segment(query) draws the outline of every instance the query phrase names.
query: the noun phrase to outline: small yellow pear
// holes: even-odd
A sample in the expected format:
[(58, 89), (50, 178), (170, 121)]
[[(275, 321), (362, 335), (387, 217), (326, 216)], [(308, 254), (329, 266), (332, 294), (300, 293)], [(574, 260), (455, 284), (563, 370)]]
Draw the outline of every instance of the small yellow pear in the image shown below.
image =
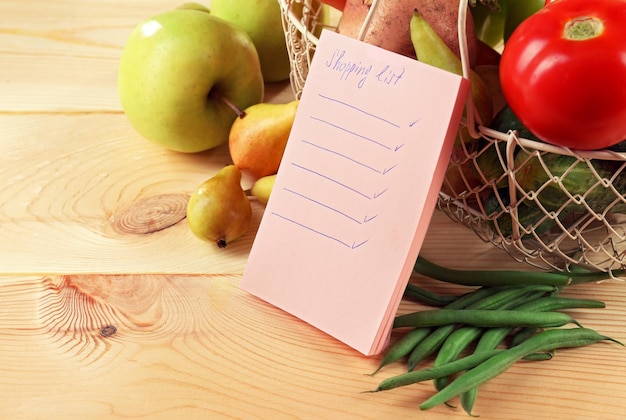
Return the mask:
[(276, 174), (263, 177), (255, 181), (251, 189), (251, 194), (261, 202), (265, 204), (268, 202), (269, 198), (277, 176)]
[(229, 135), (229, 151), (234, 164), (241, 170), (249, 173), (255, 178), (260, 178), (277, 173), (295, 117), (299, 100), (294, 100), (287, 103), (278, 104), (272, 103), (261, 103), (253, 105), (245, 109), (245, 116), (236, 119), (231, 128)]
[(241, 186), (241, 173), (235, 165), (227, 165), (216, 174), (201, 184), (191, 197), (187, 206), (187, 224), (194, 235), (201, 239), (216, 243), (218, 247), (223, 248), (229, 243), (243, 235), (250, 224), (252, 212), (249, 200)]

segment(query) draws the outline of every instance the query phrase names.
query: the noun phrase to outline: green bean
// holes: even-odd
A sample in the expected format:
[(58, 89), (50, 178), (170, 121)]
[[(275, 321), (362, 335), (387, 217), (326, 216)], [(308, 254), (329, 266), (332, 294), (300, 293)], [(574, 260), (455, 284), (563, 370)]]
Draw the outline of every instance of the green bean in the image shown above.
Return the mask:
[[(463, 326), (450, 334), (442, 344), (434, 361), (434, 366), (448, 363), (458, 358), (461, 353), (474, 341), (484, 333), (484, 328), (469, 326)], [(501, 310), (514, 308), (529, 299), (535, 299), (547, 292), (552, 291), (553, 287), (528, 286), (517, 289), (518, 294), (509, 293), (501, 300), (494, 305), (486, 309), (497, 309)], [(435, 388), (438, 390), (443, 388), (449, 381), (449, 377), (443, 377), (434, 381)], [(483, 309), (482, 306), (476, 309)], [(502, 295), (506, 294), (502, 291)]]
[(415, 301), (431, 306), (435, 306), (440, 307), (445, 306), (455, 301), (460, 296), (445, 296), (437, 294), (422, 288), (413, 284), (408, 283), (404, 292), (404, 296)]
[(414, 266), (414, 272), (438, 280), (451, 283), (470, 286), (520, 285), (529, 284), (548, 284), (556, 286), (564, 286), (608, 279), (626, 274), (626, 270), (617, 270), (610, 272), (586, 272), (582, 271), (572, 272), (551, 271), (547, 272), (540, 272), (505, 270), (459, 270), (444, 268), (424, 258), (419, 255)]
[[(422, 332), (413, 332), (407, 333), (408, 337), (400, 340), (393, 346), (387, 350), (383, 356), (381, 363), (374, 373), (381, 369), (383, 366), (396, 361), (413, 352), (416, 347), (426, 339), (431, 335), (426, 334), (428, 337), (424, 337), (426, 329), (415, 329)], [(469, 305), (470, 306), (479, 301), (497, 292), (498, 288), (479, 288), (459, 296), (452, 302), (445, 306), (447, 309), (461, 309)], [(425, 357), (431, 354), (436, 348), (431, 337), (425, 345), (421, 345), (421, 349), (427, 348)], [(418, 349), (413, 358), (415, 359), (422, 350)], [(432, 330), (428, 329), (429, 333)]]
[(407, 370), (412, 371), (420, 362), (436, 352), (441, 346), (445, 340), (455, 329), (455, 325), (444, 325), (435, 329), (417, 345), (414, 348), (411, 352), (407, 361)]
[(514, 309), (542, 312), (560, 310), (564, 309), (587, 308), (605, 308), (605, 303), (601, 301), (590, 299), (572, 298), (557, 296), (548, 296), (529, 301)]
[[(466, 326), (456, 330), (449, 335), (443, 343), (434, 361), (433, 366), (436, 367), (456, 360), (461, 353), (468, 345), (479, 337), (483, 333), (484, 329), (478, 327)], [(449, 377), (441, 377), (434, 381), (435, 388), (439, 390), (446, 386), (449, 381)]]
[(476, 355), (470, 355), (446, 364), (435, 367), (413, 371), (388, 378), (382, 381), (375, 390), (370, 392), (376, 392), (390, 390), (395, 388), (412, 384), (424, 381), (452, 375), (475, 367), (494, 356), (507, 350), (497, 349), (490, 352), (483, 353)]
[[(495, 328), (487, 329), (479, 341), (475, 349), (474, 354), (487, 353), (493, 351), (501, 342), (512, 328), (505, 327), (501, 328)], [(469, 414), (471, 414), (476, 399), (478, 394), (478, 385), (460, 394), (461, 407)], [(550, 360), (553, 356), (553, 352), (539, 352), (524, 356), (523, 359), (537, 361)]]
[(410, 331), (406, 334), (389, 348), (385, 352), (376, 370), (371, 375), (375, 374), (383, 367), (389, 364), (397, 361), (409, 354), (414, 349), (416, 345), (428, 336), (433, 329), (426, 327), (424, 328), (416, 328)]
[[(422, 340), (411, 350), (407, 363), (407, 369), (411, 371), (423, 360), (435, 352), (441, 345), (445, 339), (454, 329), (454, 325), (440, 327), (434, 330), (426, 337)], [(460, 297), (452, 303), (446, 306), (445, 309), (461, 309), (478, 305), (486, 299), (502, 291), (502, 288), (495, 288), (481, 287)]]
[[(474, 354), (478, 354), (490, 352), (496, 349), (513, 328), (511, 327), (500, 327), (498, 328), (489, 328), (483, 333), (478, 341), (474, 350)], [(466, 412), (471, 414), (478, 392), (478, 387), (474, 387), (463, 393), (460, 395), (461, 405)]]
[(476, 289), (461, 296), (452, 303), (446, 306), (447, 309), (462, 309), (475, 304), (480, 301), (502, 290), (504, 288), (494, 287), (481, 287)]
[[(535, 292), (539, 291), (544, 292), (553, 290), (553, 286), (537, 285), (521, 287), (505, 287), (481, 288), (470, 294), (439, 310), (456, 309), (466, 310), (466, 308), (473, 309), (483, 309), (496, 308), (506, 304), (516, 297), (533, 291)], [(436, 352), (441, 346), (449, 335), (455, 330), (456, 326), (452, 323), (449, 325), (442, 325), (437, 328), (427, 337), (418, 343), (410, 353), (407, 363), (407, 368), (410, 372), (423, 360)]]
[(532, 291), (525, 293), (521, 294), (518, 296), (514, 297), (506, 303), (506, 305), (501, 308), (496, 309), (518, 309), (517, 307), (530, 301), (532, 301), (546, 297), (551, 296), (551, 294), (556, 292), (548, 292), (547, 296), (545, 291)]
[(554, 352), (550, 351), (551, 352), (538, 352), (529, 354), (523, 357), (524, 360), (535, 361), (543, 361), (552, 359), (554, 355)]
[(528, 295), (534, 293), (540, 293), (542, 294), (555, 291), (555, 287), (550, 285), (530, 285), (526, 286), (495, 288), (495, 293), (467, 307), (473, 309), (499, 309), (507, 305), (507, 308), (514, 301), (519, 298), (528, 299)]
[(429, 327), (456, 324), (463, 324), (484, 327), (524, 327), (528, 326), (547, 327), (557, 327), (572, 323), (578, 324), (573, 318), (564, 313), (552, 311), (548, 312), (538, 312), (515, 310), (452, 309), (437, 309), (407, 314), (396, 317), (393, 324), (393, 328), (408, 327)]
[[(588, 299), (583, 299), (554, 296), (549, 296), (531, 300), (514, 307), (517, 310), (542, 311), (552, 311), (564, 309), (583, 308), (604, 308), (605, 304), (600, 301)], [(473, 353), (478, 353), (486, 351), (490, 351), (498, 347), (501, 343), (514, 329), (513, 327), (488, 328), (481, 336)], [(475, 388), (461, 394), (461, 404), (466, 412), (471, 413), (478, 392), (478, 388)], [(527, 329), (536, 333), (537, 327), (528, 327), (521, 330)], [(521, 339), (518, 332), (514, 337)]]
[[(605, 308), (604, 302), (588, 299), (571, 298), (555, 296), (547, 296), (526, 302), (514, 307), (515, 310), (532, 311), (555, 311), (564, 309), (587, 308)], [(486, 331), (481, 337), (475, 350), (476, 351), (490, 350), (498, 346), (504, 339), (508, 335), (514, 330), (514, 327), (502, 327), (498, 328), (492, 328)]]
[(534, 353), (553, 350), (557, 348), (585, 346), (605, 340), (609, 340), (621, 344), (612, 338), (602, 335), (592, 329), (582, 328), (573, 328), (571, 329), (553, 329), (544, 331), (528, 339), (518, 346), (503, 351), (495, 355), (473, 368), (468, 370), (447, 386), (425, 401), (420, 405), (420, 409), (426, 410), (445, 402), (501, 374), (516, 362), (525, 356)]
[(511, 339), (510, 346), (508, 347), (514, 347), (531, 337), (540, 331), (541, 329), (537, 327), (525, 327), (520, 329), (515, 333)]

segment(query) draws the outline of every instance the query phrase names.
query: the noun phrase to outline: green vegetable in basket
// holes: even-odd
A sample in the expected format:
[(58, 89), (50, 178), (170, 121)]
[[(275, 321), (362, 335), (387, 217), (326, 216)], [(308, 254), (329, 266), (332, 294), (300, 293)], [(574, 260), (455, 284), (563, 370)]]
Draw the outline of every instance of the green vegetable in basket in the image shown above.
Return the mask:
[(519, 184), (520, 188), (528, 193), (535, 192), (539, 202), (549, 211), (586, 212), (588, 206), (593, 212), (600, 213), (607, 212), (626, 213), (626, 163), (621, 161), (603, 160), (584, 160), (578, 157), (551, 153), (531, 153), (520, 149), (515, 159), (516, 180)]
[[(490, 141), (484, 140), (477, 149), (476, 164), (474, 168), (477, 177), (485, 184), (494, 183), (497, 188), (508, 187), (508, 178), (505, 170), (510, 166), (507, 162), (506, 142), (502, 141)], [(506, 133), (512, 130), (516, 131), (519, 138), (538, 141), (540, 140), (528, 130), (515, 115), (507, 105), (495, 115), (490, 127), (492, 129), (502, 133)], [(514, 157), (519, 149), (518, 146), (514, 151)]]
[(527, 18), (543, 8), (545, 4), (545, 0), (506, 0), (507, 5), (503, 36), (505, 44), (514, 30)]
[(507, 104), (495, 116), (489, 127), (506, 134), (509, 130), (516, 130), (519, 138), (536, 141), (542, 141), (528, 130), (513, 112)]
[(465, 142), (465, 144), (456, 144), (451, 153), (449, 164), (447, 168), (444, 181), (441, 188), (442, 192), (454, 198), (460, 197), (472, 191), (481, 185), (482, 181), (475, 170), (471, 156), (475, 150), (475, 146), (482, 142), (473, 143)]
[(503, 40), (504, 28), (506, 16), (506, 10), (508, 1), (502, 0), (498, 2), (494, 1), (479, 0), (475, 0), (475, 4), (470, 3), (471, 7), (470, 9), (474, 22), (477, 38), (492, 47), (498, 46)]
[(626, 153), (626, 140), (623, 141), (607, 148), (609, 150), (621, 153)]
[[(462, 64), (460, 60), (435, 31), (432, 27), (416, 9), (413, 14), (410, 21), (410, 30), (411, 40), (418, 60), (420, 61), (451, 72), (460, 75), (462, 74)], [(483, 125), (488, 126), (493, 116), (493, 101), (487, 86), (477, 73), (472, 70), (470, 74), (471, 88), (472, 99), (479, 117)]]
[[(488, 196), (485, 201), (485, 212), (490, 218), (486, 221), (492, 230), (504, 237), (509, 237), (514, 233), (513, 228), (513, 222), (512, 209), (509, 208), (510, 200), (509, 191), (507, 187), (499, 189)], [(515, 208), (517, 213), (516, 216), (522, 238), (533, 238), (532, 231), (537, 235), (541, 235), (549, 230), (557, 224), (557, 220), (549, 216), (537, 206), (526, 200), (518, 203)], [(563, 218), (568, 212), (559, 213), (559, 217)]]
[(474, 22), (478, 38), (489, 45), (494, 47), (507, 40), (515, 28), (524, 20), (542, 8), (545, 4), (545, 0), (474, 0), (470, 9)]
[(485, 184), (493, 183), (498, 187), (504, 187), (508, 186), (508, 180), (506, 176), (505, 168), (507, 167), (506, 146), (506, 142), (490, 142), (485, 140), (484, 142), (481, 142), (482, 146), (475, 159), (476, 164), (473, 168), (477, 176)]

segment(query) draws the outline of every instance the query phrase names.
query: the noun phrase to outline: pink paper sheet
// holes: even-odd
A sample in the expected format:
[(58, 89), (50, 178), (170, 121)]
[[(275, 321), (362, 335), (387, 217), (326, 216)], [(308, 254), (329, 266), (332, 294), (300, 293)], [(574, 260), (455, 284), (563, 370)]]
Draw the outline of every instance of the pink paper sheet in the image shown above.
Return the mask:
[(266, 208), (240, 284), (243, 289), (309, 323), (366, 355), (377, 354), (383, 350), (389, 338), (393, 319), (426, 233), (434, 209), (469, 88), (469, 82), (462, 77), (330, 31), (323, 31), (301, 98), (296, 117), (272, 193)]

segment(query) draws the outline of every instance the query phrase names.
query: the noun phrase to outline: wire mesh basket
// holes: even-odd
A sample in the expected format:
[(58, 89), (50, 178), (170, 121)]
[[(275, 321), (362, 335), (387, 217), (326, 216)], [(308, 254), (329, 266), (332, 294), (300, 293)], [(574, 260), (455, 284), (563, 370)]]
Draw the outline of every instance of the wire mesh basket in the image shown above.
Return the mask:
[[(581, 151), (550, 145), (520, 134), (516, 127), (509, 127), (506, 132), (494, 130), (476, 123), (474, 106), (468, 97), (466, 117), (461, 123), (471, 134), (473, 141), (459, 141), (454, 148), (439, 197), (437, 207), (451, 218), (473, 230), (479, 238), (507, 251), (513, 258), (543, 269), (568, 270), (578, 266), (595, 272), (626, 268), (626, 154), (611, 150)], [(326, 8), (316, 0), (278, 0), (282, 9), (284, 26), (291, 63), (291, 86), (297, 98), (301, 94), (322, 27), (335, 30), (337, 24), (329, 21)], [(468, 78), (470, 69), (465, 32), (465, 20), (468, 9), (468, 0), (461, 0), (459, 4), (459, 39), (464, 75)], [(371, 8), (375, 8), (378, 0), (373, 0)]]

